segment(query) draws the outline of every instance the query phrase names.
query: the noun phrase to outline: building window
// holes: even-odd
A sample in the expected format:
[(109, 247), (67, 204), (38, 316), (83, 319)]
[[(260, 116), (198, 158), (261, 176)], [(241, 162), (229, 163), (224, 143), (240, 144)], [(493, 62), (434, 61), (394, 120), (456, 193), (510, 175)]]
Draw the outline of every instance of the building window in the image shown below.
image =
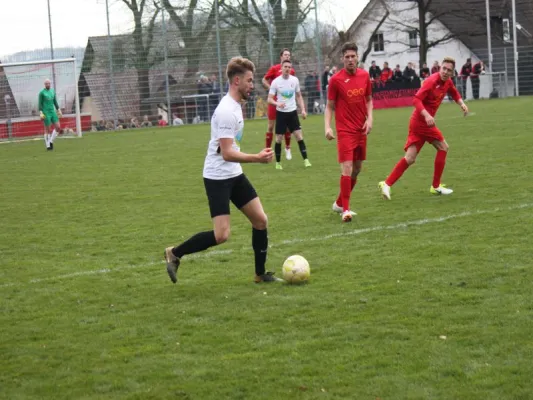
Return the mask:
[(373, 35), (373, 51), (376, 52), (383, 52), (384, 50), (384, 40), (383, 33), (378, 33)]
[(409, 47), (412, 48), (417, 48), (418, 46), (418, 34), (416, 30), (413, 30), (408, 32), (409, 38)]

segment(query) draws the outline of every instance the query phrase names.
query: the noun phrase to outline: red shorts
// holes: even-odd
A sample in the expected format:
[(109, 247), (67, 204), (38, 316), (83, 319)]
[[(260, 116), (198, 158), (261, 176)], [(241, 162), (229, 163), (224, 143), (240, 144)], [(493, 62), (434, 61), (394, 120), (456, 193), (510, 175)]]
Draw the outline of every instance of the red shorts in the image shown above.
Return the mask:
[(367, 135), (360, 133), (348, 133), (338, 132), (337, 140), (338, 160), (339, 163), (342, 163), (346, 161), (362, 161), (366, 160)]
[(421, 149), (426, 142), (431, 143), (435, 141), (443, 141), (445, 140), (440, 130), (436, 127), (425, 127), (409, 126), (409, 132), (406, 143), (404, 147), (404, 151), (408, 151), (406, 150), (413, 145), (415, 145), (418, 153)]
[(268, 117), (268, 120), (273, 121), (277, 120), (276, 119), (276, 108), (274, 105), (268, 104), (268, 109), (267, 113)]

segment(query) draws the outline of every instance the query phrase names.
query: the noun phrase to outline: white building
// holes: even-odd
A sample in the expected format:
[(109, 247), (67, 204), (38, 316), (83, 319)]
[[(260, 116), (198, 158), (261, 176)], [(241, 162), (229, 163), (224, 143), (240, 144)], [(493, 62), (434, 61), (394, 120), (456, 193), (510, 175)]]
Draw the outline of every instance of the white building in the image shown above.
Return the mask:
[[(366, 59), (365, 68), (370, 66), (371, 61), (375, 61), (378, 66), (382, 67), (384, 62), (388, 62), (392, 69), (398, 64), (403, 68), (411, 61), (418, 72), (421, 67), (419, 63), (419, 48), (420, 40), (418, 32), (418, 10), (415, 2), (399, 2), (392, 0), (372, 0), (355, 21), (349, 31), (352, 37), (360, 47), (361, 56), (366, 49), (366, 44), (372, 41), (371, 50)], [(445, 56), (451, 56), (455, 58), (459, 68), (470, 57), (477, 59), (468, 48), (458, 39), (452, 38), (430, 49), (427, 54), (427, 60), (429, 68), (435, 60), (441, 61)], [(444, 38), (449, 38), (454, 35), (437, 19), (428, 26), (428, 41), (430, 42)], [(388, 16), (374, 35), (374, 30), (388, 11)]]
[[(371, 0), (329, 55), (332, 63), (341, 64), (340, 49), (344, 41), (355, 41), (359, 48), (360, 61), (364, 59), (363, 68), (368, 70), (373, 60), (381, 69), (385, 61), (392, 70), (399, 64), (402, 71), (409, 62), (413, 63), (417, 75), (421, 69), (419, 50), (420, 41), (419, 30), (419, 15), (417, 2), (404, 0)], [(444, 57), (449, 56), (456, 58), (456, 71), (460, 72), (462, 66), (469, 57), (474, 64), (487, 56), (486, 46), (487, 42), (485, 23), (480, 16), (484, 11), (477, 0), (468, 0), (457, 2), (447, 0), (445, 12), (440, 1), (434, 1), (438, 11), (426, 14), (426, 21), (431, 21), (427, 28), (428, 43), (437, 43), (428, 49), (426, 59), (427, 65), (430, 70), (435, 60), (441, 62)], [(505, 83), (505, 77), (503, 73), (492, 76), (481, 76), (480, 98), (488, 98), (494, 84), (503, 95), (512, 95), (513, 82)], [(470, 82), (467, 86), (467, 98), (472, 98)], [(475, 51), (464, 42), (469, 42), (470, 46), (481, 46)], [(496, 34), (494, 39), (498, 39)]]

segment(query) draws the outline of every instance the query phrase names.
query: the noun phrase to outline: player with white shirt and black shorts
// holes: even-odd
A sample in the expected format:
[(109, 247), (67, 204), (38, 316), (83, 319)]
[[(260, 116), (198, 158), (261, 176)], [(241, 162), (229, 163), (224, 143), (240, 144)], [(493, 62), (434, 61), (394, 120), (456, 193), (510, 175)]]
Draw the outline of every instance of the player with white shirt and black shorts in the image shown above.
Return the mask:
[(276, 169), (282, 170), (281, 159), (281, 145), (285, 132), (289, 131), (290, 133), (295, 135), (302, 156), (304, 160), (305, 167), (311, 166), (307, 156), (307, 152), (299, 119), (297, 109), (297, 102), (301, 109), (302, 113), (302, 118), (305, 119), (307, 115), (305, 110), (303, 98), (301, 93), (299, 81), (297, 77), (291, 75), (292, 63), (288, 60), (282, 61), (282, 75), (273, 80), (269, 90), (268, 103), (276, 107), (276, 122), (275, 126), (276, 140), (275, 148), (276, 164)]
[(255, 256), (255, 283), (278, 281), (273, 272), (267, 272), (265, 268), (268, 247), (267, 218), (259, 198), (254, 188), (243, 172), (241, 163), (268, 163), (272, 161), (273, 153), (269, 147), (256, 154), (241, 153), (240, 147), (243, 136), (244, 121), (241, 102), (247, 99), (254, 87), (253, 78), (255, 67), (251, 61), (241, 57), (235, 57), (229, 61), (226, 72), (229, 83), (229, 93), (223, 97), (216, 109), (211, 120), (211, 134), (203, 171), (204, 182), (214, 230), (198, 233), (176, 247), (167, 247), (164, 254), (167, 266), (167, 272), (172, 282), (177, 283), (177, 272), (183, 256), (205, 250), (228, 240), (230, 233), (230, 201), (248, 218), (252, 225), (252, 245)]

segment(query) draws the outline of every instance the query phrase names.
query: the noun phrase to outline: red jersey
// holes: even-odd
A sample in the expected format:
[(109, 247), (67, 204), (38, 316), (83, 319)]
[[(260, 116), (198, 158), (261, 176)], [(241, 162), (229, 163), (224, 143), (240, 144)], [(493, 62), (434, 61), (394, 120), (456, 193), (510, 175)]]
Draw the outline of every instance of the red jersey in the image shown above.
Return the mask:
[(423, 82), (422, 86), (415, 95), (413, 102), (415, 109), (411, 117), (411, 122), (417, 122), (422, 123), (423, 126), (427, 126), (425, 119), (421, 114), (422, 110), (425, 109), (433, 118), (437, 112), (444, 97), (448, 94), (452, 97), (455, 102), (460, 101), (461, 97), (454, 84), (451, 78), (445, 81), (441, 81), (440, 74), (433, 74)]
[[(269, 69), (266, 74), (265, 73), (264, 79), (268, 81), (269, 84), (271, 84), (273, 80), (282, 75), (282, 65), (280, 64), (276, 64), (269, 68)], [(290, 73), (291, 75), (295, 75), (295, 71), (294, 68), (291, 68), (291, 72)]]
[(372, 95), (372, 86), (369, 74), (366, 70), (358, 68), (353, 75), (342, 69), (330, 78), (328, 89), (328, 100), (335, 101), (335, 120), (337, 132), (352, 133), (361, 133), (368, 116), (367, 103), (367, 97)]
[(381, 73), (380, 78), (381, 81), (383, 82), (387, 82), (387, 81), (392, 79), (393, 75), (393, 73), (391, 69), (389, 68), (384, 68)]

